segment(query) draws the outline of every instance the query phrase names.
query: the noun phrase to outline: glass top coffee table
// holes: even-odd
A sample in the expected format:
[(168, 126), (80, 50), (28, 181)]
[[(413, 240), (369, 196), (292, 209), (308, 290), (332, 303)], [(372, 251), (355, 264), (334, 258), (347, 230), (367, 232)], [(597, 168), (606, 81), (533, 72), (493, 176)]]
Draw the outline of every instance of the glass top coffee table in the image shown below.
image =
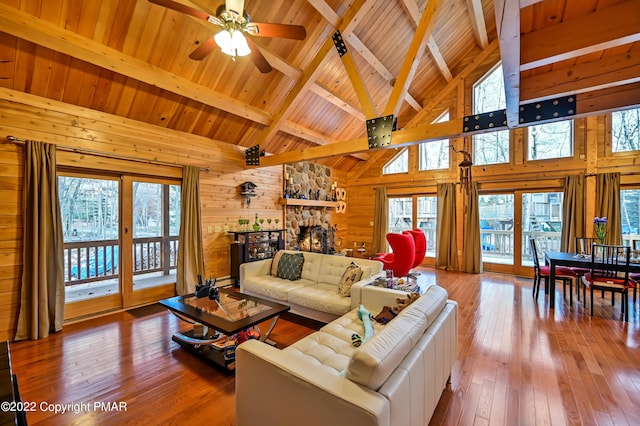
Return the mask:
[[(229, 337), (248, 329), (264, 321), (272, 319), (267, 329), (262, 331), (259, 340), (266, 341), (274, 327), (280, 314), (288, 311), (290, 307), (256, 297), (243, 294), (236, 291), (225, 289), (220, 289), (219, 301), (204, 297), (198, 298), (192, 294), (164, 299), (159, 302), (182, 320), (194, 324), (194, 328), (186, 332), (173, 334), (172, 339), (186, 349), (228, 370), (233, 370), (235, 366), (234, 357), (235, 345), (231, 344)], [(210, 332), (209, 328), (218, 332)]]

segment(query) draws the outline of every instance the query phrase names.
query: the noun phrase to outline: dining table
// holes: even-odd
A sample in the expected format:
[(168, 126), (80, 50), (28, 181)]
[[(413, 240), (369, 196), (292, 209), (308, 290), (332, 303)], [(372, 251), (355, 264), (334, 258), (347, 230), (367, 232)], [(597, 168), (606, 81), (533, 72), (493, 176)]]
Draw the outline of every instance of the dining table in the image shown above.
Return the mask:
[[(545, 264), (549, 266), (549, 279), (548, 294), (550, 294), (549, 301), (549, 309), (555, 309), (555, 268), (558, 266), (572, 267), (589, 268), (591, 264), (591, 255), (587, 255), (567, 252), (545, 251)], [(627, 269), (629, 273), (636, 273), (640, 272), (640, 259), (635, 258), (630, 261)], [(624, 272), (624, 268), (621, 264), (621, 272)]]

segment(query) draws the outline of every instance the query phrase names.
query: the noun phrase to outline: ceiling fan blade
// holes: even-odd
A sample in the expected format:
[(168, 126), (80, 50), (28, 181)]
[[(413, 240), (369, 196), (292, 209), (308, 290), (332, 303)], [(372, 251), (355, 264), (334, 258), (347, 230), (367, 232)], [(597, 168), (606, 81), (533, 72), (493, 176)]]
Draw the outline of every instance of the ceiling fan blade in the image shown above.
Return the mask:
[(250, 34), (261, 37), (284, 38), (300, 40), (304, 40), (306, 37), (306, 29), (302, 26), (296, 25), (250, 22), (252, 23), (247, 24), (247, 30)]
[(244, 9), (244, 0), (226, 0), (226, 9), (228, 13), (231, 13), (232, 11), (238, 15), (239, 17), (243, 17)]
[(261, 52), (256, 44), (252, 41), (250, 37), (246, 37), (248, 43), (251, 50), (250, 57), (251, 60), (254, 64), (260, 71), (262, 73), (268, 73), (272, 71), (272, 67), (271, 66)]
[(198, 46), (189, 56), (192, 60), (201, 60), (205, 58), (216, 46), (214, 38), (210, 37), (205, 41)]
[(197, 18), (205, 20), (208, 20), (210, 15), (205, 12), (199, 10), (170, 0), (148, 0), (150, 3), (165, 7)]

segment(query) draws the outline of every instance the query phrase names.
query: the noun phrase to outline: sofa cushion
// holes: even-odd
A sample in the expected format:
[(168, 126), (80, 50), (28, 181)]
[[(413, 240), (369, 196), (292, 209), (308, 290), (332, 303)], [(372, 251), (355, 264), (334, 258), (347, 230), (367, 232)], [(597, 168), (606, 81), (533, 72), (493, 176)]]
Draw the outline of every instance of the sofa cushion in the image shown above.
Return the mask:
[(399, 313), (396, 317), (364, 344), (355, 350), (349, 364), (346, 375), (347, 378), (371, 389), (376, 390), (380, 387), (415, 345), (426, 330), (445, 306), (448, 294), (444, 288), (434, 286), (429, 288), (425, 294)]
[(281, 256), (285, 253), (282, 251), (277, 251), (272, 259), (271, 263), (270, 274), (273, 276), (277, 276), (277, 272), (278, 264), (280, 260)]
[(325, 284), (330, 284), (336, 286), (336, 290), (337, 292), (337, 287), (346, 269), (352, 262), (352, 258), (340, 256), (325, 255), (322, 259), (322, 264), (320, 272), (317, 278), (317, 282)]
[[(358, 317), (357, 313), (358, 309), (353, 309), (346, 314), (327, 324), (319, 330), (335, 336), (347, 342), (351, 341), (352, 335), (356, 333), (364, 337), (364, 329), (363, 322)], [(374, 330), (374, 335), (384, 328), (384, 326), (373, 321), (372, 323)]]
[(277, 275), (279, 278), (291, 280), (293, 281), (301, 279), (301, 274), (304, 261), (305, 261), (303, 253), (284, 253), (281, 257), (278, 263), (277, 270)]
[(350, 339), (348, 342), (330, 334), (319, 331), (310, 335), (283, 349), (283, 352), (287, 352), (305, 359), (313, 365), (319, 366), (331, 373), (336, 375), (345, 370), (355, 348), (351, 344)]
[(289, 303), (320, 311), (338, 315), (344, 314), (351, 310), (351, 302), (350, 298), (346, 298), (339, 296), (335, 286), (326, 284), (314, 284), (300, 288), (296, 288), (289, 291), (288, 298)]
[(349, 297), (351, 293), (351, 286), (356, 282), (360, 281), (362, 274), (362, 269), (359, 265), (354, 262), (352, 262), (346, 269), (343, 273), (341, 278), (338, 284), (338, 291), (341, 297)]
[(242, 290), (251, 294), (255, 294), (265, 296), (271, 299), (287, 302), (289, 291), (306, 286), (315, 285), (315, 283), (307, 280), (301, 279), (296, 281), (292, 281), (285, 279), (278, 278), (274, 276), (266, 275), (262, 276), (254, 276), (249, 279), (246, 279), (242, 284)]

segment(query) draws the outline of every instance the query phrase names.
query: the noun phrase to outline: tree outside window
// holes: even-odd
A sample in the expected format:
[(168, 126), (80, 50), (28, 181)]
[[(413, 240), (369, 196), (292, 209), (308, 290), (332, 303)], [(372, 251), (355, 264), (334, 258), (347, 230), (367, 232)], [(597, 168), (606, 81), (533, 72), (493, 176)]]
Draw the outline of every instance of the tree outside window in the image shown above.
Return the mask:
[(625, 152), (629, 151), (640, 150), (640, 108), (623, 111), (613, 112), (612, 115), (612, 152)]
[(569, 120), (538, 125), (528, 127), (528, 160), (537, 160), (567, 157), (573, 156), (573, 120)]
[[(449, 167), (449, 159), (450, 143), (449, 138), (445, 140), (441, 140), (422, 143), (419, 146), (419, 170), (430, 170), (445, 169)], [(434, 123), (439, 123), (449, 121), (449, 112), (447, 111), (434, 121)]]
[[(476, 114), (494, 111), (506, 108), (506, 99), (502, 67), (501, 64), (483, 77), (473, 88), (473, 112)], [(502, 130), (473, 136), (473, 143), (474, 147), (473, 160), (475, 165), (496, 164), (509, 162), (509, 130)]]

